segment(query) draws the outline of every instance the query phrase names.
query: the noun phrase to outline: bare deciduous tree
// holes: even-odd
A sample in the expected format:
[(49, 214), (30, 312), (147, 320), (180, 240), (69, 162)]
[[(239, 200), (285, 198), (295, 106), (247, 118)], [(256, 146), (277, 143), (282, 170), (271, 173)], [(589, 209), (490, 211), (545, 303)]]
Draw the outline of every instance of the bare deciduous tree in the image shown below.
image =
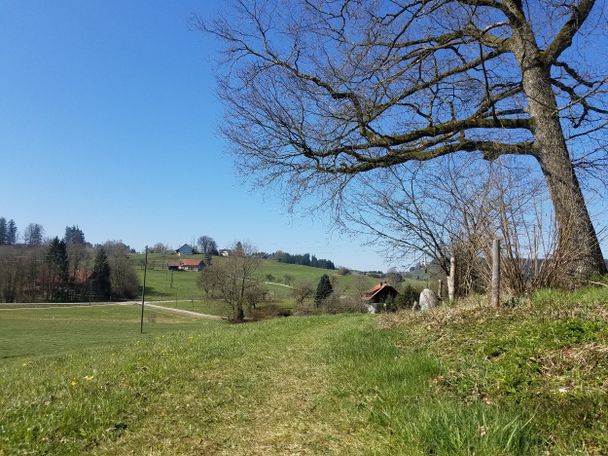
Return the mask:
[(27, 246), (37, 246), (42, 245), (43, 241), (44, 232), (44, 228), (39, 224), (35, 223), (31, 223), (26, 226), (23, 234), (24, 242)]
[(209, 236), (204, 236), (200, 236), (197, 241), (197, 245), (200, 253), (205, 254), (217, 254), (217, 244), (215, 240)]
[(492, 242), (496, 237), (503, 240), (503, 271), (504, 287), (517, 294), (541, 287), (553, 285), (571, 285), (566, 266), (575, 261), (580, 253), (577, 245), (573, 244), (557, 249), (555, 220), (549, 206), (547, 192), (540, 178), (530, 174), (529, 169), (514, 166), (514, 161), (502, 158), (489, 164), (477, 164), (484, 171), (472, 177), (467, 170), (472, 166), (449, 159), (436, 163), (421, 176), (414, 180), (404, 178), (398, 168), (388, 170), (382, 181), (374, 180), (366, 181), (359, 193), (353, 193), (347, 205), (349, 209), (343, 213), (342, 225), (346, 229), (370, 235), (372, 243), (385, 245), (387, 255), (395, 262), (416, 259), (430, 259), (430, 267), (439, 269), (435, 275), (443, 278), (449, 274), (451, 256), (457, 256), (459, 292), (484, 291), (489, 281)]
[(302, 280), (295, 283), (291, 291), (297, 306), (301, 307), (305, 301), (310, 300), (314, 297), (315, 289), (314, 285), (310, 281)]
[(372, 1), (294, 0), (286, 9), (277, 1), (236, 0), (234, 13), (212, 23), (197, 22), (200, 27), (224, 40), (224, 72), (219, 79), (220, 93), (228, 109), (222, 131), (234, 146), (240, 164), (247, 173), (255, 172), (263, 183), (281, 181), (296, 198), (321, 188), (324, 199), (339, 205), (345, 188), (356, 184), (358, 175), (406, 163), (430, 161), (453, 154), (478, 154), (491, 161), (507, 154), (536, 161), (545, 178), (558, 224), (559, 250), (576, 243), (581, 253), (569, 266), (570, 273), (582, 278), (606, 269), (575, 169), (593, 169), (607, 160), (603, 132), (607, 124), (605, 58), (591, 60), (589, 55), (579, 58), (569, 48), (594, 31), (603, 3), (592, 0), (541, 1), (524, 3), (519, 0), (454, 0)]
[(237, 253), (226, 258), (222, 261), (217, 261), (205, 268), (199, 277), (198, 283), (202, 290), (216, 292), (219, 297), (232, 307), (233, 314), (232, 319), (236, 322), (243, 322), (245, 315), (244, 310), (246, 306), (254, 309), (258, 299), (266, 299), (259, 291), (261, 290), (260, 279), (256, 273), (261, 259), (254, 256), (255, 250), (251, 245), (239, 242), (239, 250), (235, 245), (233, 250)]

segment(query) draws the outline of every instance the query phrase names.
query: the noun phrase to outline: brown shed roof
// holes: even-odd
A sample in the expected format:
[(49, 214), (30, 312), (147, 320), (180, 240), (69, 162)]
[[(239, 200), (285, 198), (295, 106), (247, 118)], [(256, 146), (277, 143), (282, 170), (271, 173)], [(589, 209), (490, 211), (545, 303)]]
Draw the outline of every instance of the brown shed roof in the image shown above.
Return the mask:
[(380, 283), (376, 285), (372, 288), (366, 292), (364, 293), (363, 298), (366, 300), (371, 300), (379, 293), (383, 290), (387, 289), (391, 289), (396, 293), (398, 294), (397, 290), (386, 282), (380, 282)]
[(180, 261), (180, 265), (183, 266), (196, 266), (200, 265), (203, 261), (202, 259), (184, 259)]

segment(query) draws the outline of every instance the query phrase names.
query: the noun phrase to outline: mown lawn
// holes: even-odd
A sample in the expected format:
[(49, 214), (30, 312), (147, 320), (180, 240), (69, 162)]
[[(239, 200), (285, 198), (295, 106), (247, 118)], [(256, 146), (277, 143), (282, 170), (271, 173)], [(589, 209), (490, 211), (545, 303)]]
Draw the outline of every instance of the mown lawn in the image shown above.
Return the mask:
[(239, 325), (210, 321), (175, 323), (175, 331), (161, 331), (111, 344), (101, 342), (104, 333), (113, 338), (113, 331), (100, 325), (96, 331), (100, 342), (95, 350), (71, 348), (58, 354), (22, 355), (0, 361), (0, 454), (166, 454), (277, 455), (290, 454), (459, 455), (607, 455), (606, 382), (608, 371), (608, 292), (589, 289), (575, 294), (538, 293), (530, 300), (512, 303), (510, 308), (491, 309), (479, 301), (422, 314), (409, 312), (388, 316), (351, 315), (283, 318)]

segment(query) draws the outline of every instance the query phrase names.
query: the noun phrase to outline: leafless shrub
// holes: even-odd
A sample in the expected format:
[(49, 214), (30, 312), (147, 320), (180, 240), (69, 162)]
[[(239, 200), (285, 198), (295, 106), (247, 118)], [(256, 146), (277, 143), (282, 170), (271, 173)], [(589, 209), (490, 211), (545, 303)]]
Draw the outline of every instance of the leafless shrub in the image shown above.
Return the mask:
[(322, 313), (332, 314), (349, 313), (368, 313), (367, 304), (362, 301), (360, 296), (339, 296), (335, 293), (332, 293), (329, 297), (324, 300), (319, 307)]
[(297, 308), (304, 308), (305, 303), (311, 303), (315, 293), (315, 288), (312, 282), (303, 280), (304, 281), (299, 281), (294, 284), (292, 290), (292, 296), (294, 297)]
[[(470, 159), (449, 159), (429, 167), (415, 180), (410, 177), (420, 169), (410, 169), (401, 173), (398, 169), (387, 170), (381, 182), (376, 179), (366, 181), (364, 187), (344, 205), (340, 221), (343, 229), (371, 235), (371, 243), (383, 245), (387, 254), (393, 261), (420, 260), (429, 263), (435, 271), (433, 278), (442, 278), (449, 274), (449, 257), (457, 257), (457, 294), (461, 295), (485, 291), (490, 281), (491, 269), (491, 249), (493, 238), (502, 239), (502, 287), (515, 295), (521, 295), (531, 290), (549, 286), (569, 284), (571, 277), (566, 266), (577, 261), (578, 246), (561, 243), (559, 250), (556, 223), (544, 183), (530, 173), (529, 169), (514, 166), (512, 161), (504, 159), (490, 163), (470, 163)], [(484, 171), (471, 176), (470, 170), (485, 166)]]

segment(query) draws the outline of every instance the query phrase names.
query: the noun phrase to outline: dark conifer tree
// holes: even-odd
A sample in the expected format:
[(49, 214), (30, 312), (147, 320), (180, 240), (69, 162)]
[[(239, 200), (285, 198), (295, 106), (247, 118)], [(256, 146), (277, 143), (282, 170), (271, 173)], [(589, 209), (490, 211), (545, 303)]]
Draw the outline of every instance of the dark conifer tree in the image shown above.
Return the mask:
[(50, 298), (57, 301), (63, 301), (69, 299), (70, 292), (69, 267), (69, 263), (66, 245), (64, 241), (56, 237), (50, 242), (47, 257), (47, 262), (49, 266), (51, 276), (50, 291)]
[(103, 299), (108, 299), (111, 294), (111, 271), (107, 255), (103, 247), (100, 247), (97, 252), (95, 259), (92, 277), (92, 284), (94, 293), (99, 297)]
[(6, 244), (11, 245), (15, 245), (17, 241), (17, 227), (15, 221), (11, 218), (8, 223), (7, 231), (6, 236)]
[(0, 217), (0, 245), (4, 245), (8, 242), (6, 242), (7, 234), (7, 225), (6, 220), (4, 217)]
[(333, 287), (332, 286), (329, 278), (327, 274), (324, 274), (320, 279), (317, 288), (315, 296), (315, 303), (317, 307), (321, 304), (323, 300), (330, 296), (333, 291)]
[(78, 226), (72, 225), (74, 226), (66, 226), (64, 239), (67, 244), (85, 244), (85, 237), (83, 232)]

